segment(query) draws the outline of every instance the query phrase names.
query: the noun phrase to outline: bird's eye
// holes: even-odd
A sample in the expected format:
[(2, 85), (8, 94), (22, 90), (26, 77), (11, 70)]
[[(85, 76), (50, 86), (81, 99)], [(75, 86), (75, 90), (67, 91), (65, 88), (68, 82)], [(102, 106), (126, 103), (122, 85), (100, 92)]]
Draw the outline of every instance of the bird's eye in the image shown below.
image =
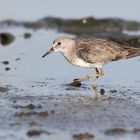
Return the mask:
[(58, 42), (58, 45), (61, 45), (61, 42)]

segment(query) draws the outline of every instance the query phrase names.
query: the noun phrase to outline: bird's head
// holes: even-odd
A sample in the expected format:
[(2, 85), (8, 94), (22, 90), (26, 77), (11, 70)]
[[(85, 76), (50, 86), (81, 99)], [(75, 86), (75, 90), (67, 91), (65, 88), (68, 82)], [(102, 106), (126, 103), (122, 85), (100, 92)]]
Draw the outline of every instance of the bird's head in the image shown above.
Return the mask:
[(59, 52), (64, 53), (69, 50), (69, 47), (72, 46), (73, 46), (74, 40), (67, 37), (60, 37), (56, 38), (53, 42), (52, 48), (43, 55), (42, 57), (44, 57), (53, 52)]

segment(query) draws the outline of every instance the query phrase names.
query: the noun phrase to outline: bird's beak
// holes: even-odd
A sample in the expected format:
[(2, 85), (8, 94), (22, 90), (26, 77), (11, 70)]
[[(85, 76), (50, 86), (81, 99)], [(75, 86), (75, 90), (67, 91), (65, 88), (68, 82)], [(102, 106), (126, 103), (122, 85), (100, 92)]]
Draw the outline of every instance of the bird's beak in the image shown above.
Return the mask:
[(52, 47), (50, 50), (45, 53), (42, 57), (43, 58), (54, 51), (54, 49)]

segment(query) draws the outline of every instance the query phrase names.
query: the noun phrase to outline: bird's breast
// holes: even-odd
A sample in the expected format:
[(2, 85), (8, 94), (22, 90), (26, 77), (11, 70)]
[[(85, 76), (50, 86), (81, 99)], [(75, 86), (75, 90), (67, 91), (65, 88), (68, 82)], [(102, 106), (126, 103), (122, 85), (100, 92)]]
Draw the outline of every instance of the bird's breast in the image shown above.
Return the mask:
[(74, 60), (73, 59), (72, 64), (73, 64), (80, 67), (91, 67), (91, 65), (90, 64), (86, 62), (81, 59), (78, 58)]
[(96, 68), (94, 67), (101, 68), (103, 64), (101, 63), (89, 63), (79, 58), (74, 55), (69, 55), (63, 54), (63, 55), (68, 62), (74, 65), (81, 67), (84, 67), (91, 68), (93, 67)]

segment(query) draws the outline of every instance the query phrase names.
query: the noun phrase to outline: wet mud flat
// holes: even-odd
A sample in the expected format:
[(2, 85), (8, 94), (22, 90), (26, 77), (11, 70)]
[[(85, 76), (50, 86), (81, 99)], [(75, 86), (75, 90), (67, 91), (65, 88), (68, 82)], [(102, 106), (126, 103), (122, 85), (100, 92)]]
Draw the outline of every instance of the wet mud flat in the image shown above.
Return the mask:
[[(140, 139), (140, 85), (140, 78), (139, 74), (140, 62), (140, 57), (134, 59), (122, 62), (117, 62), (106, 67), (105, 68), (105, 75), (99, 82), (98, 90), (104, 89), (105, 93), (102, 97), (99, 93), (97, 100), (91, 86), (92, 80), (83, 82), (79, 87), (68, 86), (67, 84), (73, 81), (73, 79), (95, 71), (78, 68), (71, 65), (66, 62), (63, 57), (55, 54), (43, 61), (41, 57), (47, 49), (49, 49), (54, 38), (58, 36), (65, 35), (72, 37), (94, 37), (105, 38), (128, 46), (139, 47), (140, 39), (139, 40), (140, 32), (138, 35), (140, 24), (137, 22), (129, 22), (118, 19), (105, 19), (99, 20), (92, 18), (87, 18), (76, 20), (72, 19), (68, 20), (50, 17), (48, 17), (33, 23), (21, 23), (14, 21), (4, 21), (0, 22), (0, 78), (0, 125), (0, 140), (25, 140), (30, 139), (47, 140), (45, 139), (54, 140), (91, 140), (89, 139), (101, 140), (128, 139), (126, 140)], [(78, 31), (74, 30), (77, 25), (82, 27)], [(95, 27), (101, 29), (96, 31)]]
[[(137, 98), (140, 98), (139, 91), (135, 91), (128, 89), (123, 88), (118, 91), (116, 90), (110, 90), (110, 87), (106, 88), (107, 90), (104, 96), (101, 96), (95, 99), (95, 96), (92, 90), (89, 86), (78, 88), (65, 87), (64, 85), (51, 85), (49, 80), (42, 80), (44, 84), (34, 82), (34, 87), (28, 86), (28, 91), (11, 86), (7, 87), (10, 90), (0, 93), (1, 101), (1, 107), (0, 121), (1, 125), (0, 130), (1, 131), (0, 136), (1, 139), (10, 139), (8, 140), (33, 138), (40, 139), (50, 139), (54, 140), (59, 139), (73, 140), (74, 139), (78, 140), (95, 139), (140, 139), (140, 122), (139, 118), (140, 114), (140, 102), (134, 98), (137, 94)], [(44, 86), (46, 90), (40, 93), (32, 92), (32, 89), (38, 87), (41, 89), (42, 86)]]

